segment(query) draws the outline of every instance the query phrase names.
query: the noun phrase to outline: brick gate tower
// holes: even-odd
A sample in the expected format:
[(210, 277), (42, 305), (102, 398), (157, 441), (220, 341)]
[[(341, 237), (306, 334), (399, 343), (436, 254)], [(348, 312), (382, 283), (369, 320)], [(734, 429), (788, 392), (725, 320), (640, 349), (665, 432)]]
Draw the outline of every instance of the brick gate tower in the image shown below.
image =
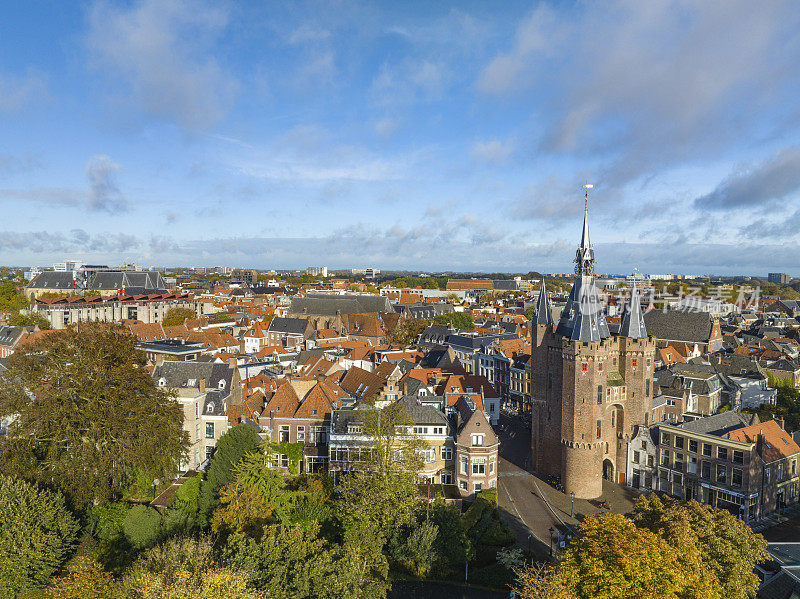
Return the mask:
[(532, 465), (538, 473), (560, 477), (566, 493), (574, 492), (576, 497), (590, 499), (601, 495), (603, 477), (623, 485), (626, 478), (627, 446), (637, 425), (650, 425), (655, 341), (647, 335), (637, 289), (633, 284), (618, 333), (611, 334), (594, 280), (594, 252), (589, 236), (587, 192), (581, 242), (576, 252), (574, 285), (558, 322), (554, 322), (546, 290), (543, 284), (538, 297), (531, 333), (532, 343)]

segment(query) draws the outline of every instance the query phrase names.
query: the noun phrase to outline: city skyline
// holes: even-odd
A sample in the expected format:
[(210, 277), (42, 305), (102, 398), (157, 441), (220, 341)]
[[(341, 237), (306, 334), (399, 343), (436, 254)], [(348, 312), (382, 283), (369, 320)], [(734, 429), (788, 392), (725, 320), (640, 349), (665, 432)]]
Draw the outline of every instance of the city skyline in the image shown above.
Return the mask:
[(581, 184), (595, 183), (589, 203), (599, 272), (754, 274), (791, 270), (800, 256), (797, 234), (800, 212), (791, 206), (800, 188), (800, 121), (794, 93), (800, 73), (800, 43), (794, 35), (800, 16), (790, 2), (768, 4), (615, 3), (601, 7), (555, 3), (508, 3), (501, 14), (482, 4), (418, 5), (306, 4), (293, 6), (172, 1), (9, 7), (0, 48), (0, 207), (0, 252), (4, 263), (45, 266), (69, 256), (101, 262), (297, 269), (321, 262), (334, 269), (369, 264), (378, 268), (499, 272), (569, 272), (583, 207)]

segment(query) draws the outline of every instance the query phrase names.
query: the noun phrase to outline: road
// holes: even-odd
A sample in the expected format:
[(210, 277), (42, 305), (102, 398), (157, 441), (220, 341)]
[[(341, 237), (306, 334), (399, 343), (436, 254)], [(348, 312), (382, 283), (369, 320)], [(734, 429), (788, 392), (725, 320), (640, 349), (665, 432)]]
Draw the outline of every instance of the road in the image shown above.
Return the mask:
[(549, 555), (551, 530), (560, 532), (565, 530), (564, 525), (548, 506), (542, 495), (547, 492), (547, 486), (537, 481), (527, 469), (530, 453), (530, 431), (519, 418), (502, 412), (499, 420), (504, 430), (500, 432), (500, 451), (498, 485), (498, 493), (499, 503), (504, 519), (518, 537), (518, 546), (528, 548), (542, 557)]

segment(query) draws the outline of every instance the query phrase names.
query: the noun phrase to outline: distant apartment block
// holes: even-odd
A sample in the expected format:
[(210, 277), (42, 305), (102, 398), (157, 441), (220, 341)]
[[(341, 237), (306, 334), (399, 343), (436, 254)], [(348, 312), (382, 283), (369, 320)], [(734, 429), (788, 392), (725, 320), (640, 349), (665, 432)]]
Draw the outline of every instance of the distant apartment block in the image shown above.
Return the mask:
[(328, 269), (324, 265), (320, 267), (307, 267), (306, 272), (308, 275), (317, 276), (321, 276), (324, 278), (328, 276)]
[(768, 282), (770, 283), (783, 285), (788, 283), (790, 279), (789, 275), (786, 273), (768, 273), (767, 278)]

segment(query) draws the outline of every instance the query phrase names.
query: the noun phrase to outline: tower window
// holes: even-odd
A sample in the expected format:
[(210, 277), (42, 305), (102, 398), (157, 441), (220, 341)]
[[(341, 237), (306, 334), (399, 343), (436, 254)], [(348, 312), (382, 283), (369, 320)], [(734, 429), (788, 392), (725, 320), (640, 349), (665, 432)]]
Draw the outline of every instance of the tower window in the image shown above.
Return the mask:
[(602, 404), (603, 395), (602, 390), (602, 385), (598, 386), (597, 397), (597, 402), (598, 404)]
[(587, 372), (587, 369), (588, 367), (586, 363), (582, 363), (581, 369), (582, 367), (582, 372)]
[(596, 422), (596, 438), (599, 439), (601, 438), (602, 428), (602, 421), (598, 419)]
[(634, 358), (632, 360), (632, 368), (636, 368), (637, 366), (637, 360), (638, 359)]

